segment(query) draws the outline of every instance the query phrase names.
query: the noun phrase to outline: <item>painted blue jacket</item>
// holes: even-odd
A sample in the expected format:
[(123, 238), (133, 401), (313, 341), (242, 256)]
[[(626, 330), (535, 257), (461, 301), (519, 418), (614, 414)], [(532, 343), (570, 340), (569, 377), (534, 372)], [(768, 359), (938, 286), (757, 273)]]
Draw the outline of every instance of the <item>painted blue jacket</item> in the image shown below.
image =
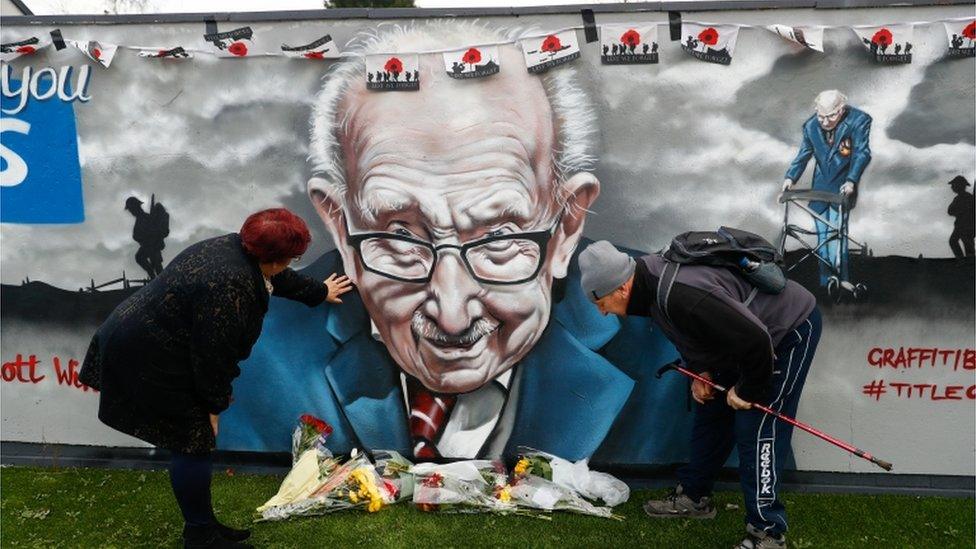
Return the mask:
[[(655, 380), (656, 369), (679, 354), (648, 318), (602, 316), (583, 294), (579, 284), (580, 273), (574, 255), (567, 278), (557, 284), (551, 320), (537, 344), (516, 367), (523, 369), (513, 429), (504, 453), (511, 456), (518, 445), (527, 445), (573, 460), (591, 456), (595, 462), (631, 464), (666, 464), (685, 460), (692, 414), (687, 411), (687, 382), (674, 374)], [(300, 414), (311, 413), (335, 426), (328, 445), (335, 452), (346, 453), (355, 447), (370, 449), (392, 449), (411, 456), (408, 424), (398, 367), (382, 344), (371, 338), (369, 317), (357, 293), (349, 292), (340, 304), (311, 308), (282, 299), (272, 299), (261, 336), (234, 385), (234, 404), (222, 415), (218, 448), (228, 450), (289, 452), (291, 433)], [(343, 269), (337, 253), (330, 251), (302, 272), (320, 279)]]
[[(837, 193), (845, 182), (850, 181), (855, 184), (855, 193), (863, 173), (871, 159), (869, 137), (872, 118), (865, 112), (848, 105), (846, 114), (836, 128), (833, 146), (828, 145), (816, 115), (811, 116), (803, 125), (802, 133), (803, 137), (799, 150), (786, 173), (785, 177), (797, 182), (802, 175), (811, 156), (815, 157), (816, 164), (814, 170), (811, 189)], [(811, 202), (811, 208), (819, 213), (827, 209), (827, 204), (822, 202)]]

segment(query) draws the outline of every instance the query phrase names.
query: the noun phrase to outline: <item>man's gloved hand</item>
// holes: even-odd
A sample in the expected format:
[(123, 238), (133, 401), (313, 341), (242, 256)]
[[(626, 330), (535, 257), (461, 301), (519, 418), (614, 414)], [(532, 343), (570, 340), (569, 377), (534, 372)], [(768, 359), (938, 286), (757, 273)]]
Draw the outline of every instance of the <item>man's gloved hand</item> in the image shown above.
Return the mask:
[(845, 183), (840, 187), (840, 192), (846, 196), (850, 196), (854, 191), (854, 183), (849, 181)]
[[(714, 389), (709, 385), (696, 379), (692, 379), (691, 390), (693, 399), (700, 404), (705, 404), (705, 402), (714, 398)], [(712, 380), (711, 374), (707, 372), (701, 372), (701, 377)]]
[(782, 187), (782, 191), (785, 192), (791, 190), (792, 187), (794, 183), (791, 179), (787, 178), (783, 181)]

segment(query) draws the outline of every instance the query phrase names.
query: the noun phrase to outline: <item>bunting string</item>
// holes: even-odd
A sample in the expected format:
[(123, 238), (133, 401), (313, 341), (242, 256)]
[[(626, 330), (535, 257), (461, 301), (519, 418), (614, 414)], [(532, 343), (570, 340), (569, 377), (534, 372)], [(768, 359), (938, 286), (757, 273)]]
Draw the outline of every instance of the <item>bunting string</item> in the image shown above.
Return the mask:
[[(552, 66), (572, 61), (580, 56), (580, 45), (575, 32), (587, 29), (584, 25), (570, 26), (546, 32), (537, 32), (511, 40), (471, 44), (461, 47), (402, 52), (371, 52), (367, 54), (341, 51), (328, 34), (304, 45), (294, 46), (282, 44), (279, 51), (255, 51), (252, 28), (248, 26), (217, 33), (216, 24), (211, 22), (202, 36), (209, 48), (196, 48), (183, 45), (149, 46), (114, 44), (99, 41), (62, 39), (60, 30), (51, 31), (50, 35), (37, 35), (0, 45), (0, 61), (8, 62), (25, 55), (33, 55), (53, 45), (59, 51), (68, 48), (76, 49), (102, 68), (109, 68), (118, 49), (137, 51), (140, 58), (188, 60), (199, 54), (230, 58), (277, 57), (330, 60), (365, 56), (384, 63), (394, 56), (402, 64), (403, 58), (431, 54), (444, 54), (446, 70), (456, 78), (470, 78), (497, 73), (497, 47), (514, 44), (521, 45), (529, 72), (540, 72)], [(848, 28), (852, 30), (858, 40), (879, 63), (911, 63), (913, 27), (940, 23), (946, 26), (948, 57), (973, 57), (976, 50), (976, 18), (961, 17), (927, 21), (898, 22), (885, 25), (809, 25), (793, 26), (781, 24), (757, 25), (742, 23), (718, 23), (689, 20), (681, 20), (681, 49), (700, 60), (727, 65), (731, 63), (738, 31), (742, 29), (766, 29), (787, 41), (823, 53), (823, 30)], [(668, 21), (643, 22), (600, 24), (601, 33), (620, 33), (616, 38), (600, 37), (601, 61), (605, 64), (658, 63), (658, 28), (671, 25)], [(413, 80), (409, 85), (384, 85), (383, 89), (417, 89)], [(483, 52), (487, 52), (493, 66), (480, 62)], [(380, 71), (374, 66), (368, 71), (373, 77), (390, 71)], [(558, 49), (551, 48), (557, 41)]]

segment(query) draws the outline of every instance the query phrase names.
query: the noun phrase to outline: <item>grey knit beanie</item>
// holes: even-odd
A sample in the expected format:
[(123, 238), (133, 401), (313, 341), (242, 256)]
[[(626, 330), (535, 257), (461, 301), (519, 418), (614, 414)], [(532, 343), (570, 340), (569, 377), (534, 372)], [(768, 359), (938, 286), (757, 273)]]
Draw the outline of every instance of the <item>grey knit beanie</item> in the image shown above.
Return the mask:
[(595, 301), (605, 296), (624, 284), (634, 273), (636, 266), (636, 262), (633, 258), (618, 250), (609, 242), (604, 240), (593, 243), (580, 253), (578, 261), (581, 272), (581, 285), (584, 292), (591, 301)]

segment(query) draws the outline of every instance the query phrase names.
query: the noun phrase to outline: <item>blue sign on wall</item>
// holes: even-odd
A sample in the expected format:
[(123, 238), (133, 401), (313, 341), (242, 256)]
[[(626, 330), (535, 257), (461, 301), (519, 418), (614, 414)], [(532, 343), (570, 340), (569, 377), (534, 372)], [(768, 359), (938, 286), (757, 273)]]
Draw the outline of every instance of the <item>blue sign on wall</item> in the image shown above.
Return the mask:
[(82, 186), (74, 112), (71, 100), (65, 101), (65, 90), (54, 90), (58, 83), (53, 69), (42, 70), (23, 80), (11, 80), (5, 68), (0, 116), (0, 133), (2, 137), (0, 150), (0, 222), (37, 224), (54, 223), (79, 223), (84, 221)]

